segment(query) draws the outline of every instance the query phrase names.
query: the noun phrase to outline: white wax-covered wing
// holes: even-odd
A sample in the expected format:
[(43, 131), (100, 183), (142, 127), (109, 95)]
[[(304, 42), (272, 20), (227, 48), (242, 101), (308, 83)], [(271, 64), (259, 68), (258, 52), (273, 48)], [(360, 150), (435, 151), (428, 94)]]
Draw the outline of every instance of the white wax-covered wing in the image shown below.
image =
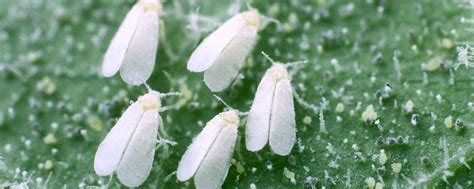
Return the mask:
[(116, 74), (116, 73), (120, 68), (123, 62), (125, 54), (129, 46), (131, 40), (136, 30), (139, 20), (140, 16), (143, 14), (143, 10), (139, 4), (137, 3), (128, 13), (113, 38), (106, 52), (103, 60), (102, 69), (102, 75), (106, 77), (110, 77)]
[(243, 19), (242, 15), (238, 14), (227, 21), (221, 26), (216, 30), (204, 39), (201, 44), (197, 47), (191, 56), (189, 60), (187, 65), (187, 69), (193, 72), (201, 72), (209, 68), (216, 60), (222, 52), (238, 34), (246, 24), (245, 20)]
[(256, 40), (257, 28), (252, 26), (245, 26), (222, 52), (211, 67), (204, 72), (204, 81), (211, 91), (218, 92), (223, 90), (228, 87), (238, 74), (239, 71), (245, 59), (248, 55)]
[(123, 65), (121, 66), (120, 71), (121, 76), (124, 81), (131, 85), (138, 85), (144, 83), (148, 79), (151, 74), (153, 70), (156, 59), (156, 55), (158, 46), (159, 30), (159, 17), (157, 11), (149, 11), (144, 13), (141, 17), (134, 36), (130, 42), (130, 46), (125, 54)]
[(177, 170), (177, 178), (181, 181), (185, 181), (191, 178), (195, 174), (203, 159), (221, 131), (224, 125), (222, 119), (217, 115), (207, 123), (205, 127), (197, 137), (195, 138), (182, 157)]
[(211, 189), (220, 188), (224, 182), (231, 164), (231, 161), (237, 137), (237, 125), (228, 125), (223, 128), (216, 140), (205, 157), (196, 173), (194, 179), (195, 185), (197, 189)]
[(94, 165), (94, 169), (97, 174), (101, 176), (109, 175), (115, 171), (119, 163), (131, 137), (133, 132), (138, 125), (139, 121), (143, 114), (143, 110), (140, 106), (138, 102), (135, 102), (125, 111), (116, 124), (107, 135), (103, 141), (101, 142), (95, 155)]
[(278, 81), (276, 86), (273, 103), (270, 123), (269, 142), (271, 148), (273, 152), (279, 155), (288, 155), (291, 151), (296, 139), (296, 127), (294, 107), (293, 99), (292, 88), (290, 81), (286, 79)]
[(149, 174), (151, 170), (155, 152), (155, 148), (157, 137), (158, 123), (160, 123), (160, 118), (157, 110), (151, 110), (144, 113), (140, 121), (129, 142), (128, 146), (125, 151), (123, 157), (118, 166), (117, 171), (117, 176), (121, 183), (129, 187), (136, 187), (140, 185), (145, 181)]
[(268, 137), (272, 104), (276, 84), (272, 78), (266, 74), (262, 79), (257, 89), (253, 103), (250, 111), (248, 117), (246, 128), (246, 148), (250, 151), (257, 151), (262, 149), (266, 145), (268, 141)]

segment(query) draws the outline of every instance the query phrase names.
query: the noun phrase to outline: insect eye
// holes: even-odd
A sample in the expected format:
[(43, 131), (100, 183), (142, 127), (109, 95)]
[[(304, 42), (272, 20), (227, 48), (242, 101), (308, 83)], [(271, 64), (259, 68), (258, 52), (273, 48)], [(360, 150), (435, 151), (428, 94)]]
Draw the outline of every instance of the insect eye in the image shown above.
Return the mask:
[(282, 75), (279, 73), (277, 72), (273, 74), (273, 79), (276, 81), (278, 81), (282, 79)]
[(158, 109), (160, 106), (159, 97), (155, 95), (151, 94), (147, 94), (147, 95), (140, 97), (138, 101), (139, 101), (139, 103), (143, 108), (145, 111), (153, 109)]
[(238, 115), (236, 115), (232, 112), (227, 112), (222, 115), (222, 119), (223, 119), (226, 125), (231, 125), (238, 124), (239, 120), (239, 119)]
[(259, 14), (256, 10), (252, 10), (248, 12), (243, 14), (243, 16), (245, 20), (248, 25), (258, 27), (260, 26), (260, 21)]
[(285, 73), (281, 70), (274, 70), (271, 72), (271, 76), (274, 81), (278, 81), (286, 78), (287, 77)]
[(160, 13), (162, 9), (161, 5), (160, 4), (160, 3), (145, 1), (141, 1), (141, 4), (145, 12), (151, 11), (155, 11)]

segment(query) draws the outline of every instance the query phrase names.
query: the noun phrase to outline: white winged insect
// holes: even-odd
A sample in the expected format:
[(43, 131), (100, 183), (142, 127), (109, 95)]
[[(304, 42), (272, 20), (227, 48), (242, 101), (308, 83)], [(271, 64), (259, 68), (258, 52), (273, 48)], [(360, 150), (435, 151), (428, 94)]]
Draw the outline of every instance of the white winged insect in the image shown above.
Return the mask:
[(257, 33), (261, 24), (261, 17), (259, 13), (256, 9), (251, 9), (236, 15), (235, 15), (203, 40), (203, 42), (195, 49), (190, 58), (187, 65), (187, 69), (193, 72), (204, 72), (204, 81), (210, 90), (214, 92), (218, 92), (223, 90), (229, 86), (237, 75), (245, 59), (256, 41)]
[(94, 169), (97, 175), (102, 176), (107, 176), (116, 171), (119, 181), (127, 187), (135, 187), (141, 185), (146, 179), (150, 173), (155, 152), (155, 146), (157, 142), (157, 137), (162, 140), (161, 136), (158, 132), (158, 129), (163, 129), (163, 123), (159, 113), (167, 108), (161, 106), (160, 98), (165, 96), (176, 95), (172, 93), (166, 94), (160, 94), (159, 92), (150, 90), (147, 94), (139, 97), (137, 101), (130, 105), (99, 146), (95, 155), (94, 165)]
[(211, 189), (220, 188), (224, 182), (231, 164), (231, 161), (238, 133), (238, 127), (240, 122), (239, 113), (235, 110), (230, 110), (219, 114), (209, 121), (201, 132), (193, 141), (183, 156), (178, 166), (177, 175), (178, 180), (182, 181), (186, 181), (194, 176), (194, 181), (196, 188)]
[(262, 52), (265, 56), (268, 59), (272, 62), (273, 66), (267, 70), (258, 87), (250, 112), (249, 111), (246, 127), (246, 147), (248, 150), (253, 152), (261, 150), (268, 142), (272, 151), (276, 154), (284, 156), (289, 154), (291, 151), (296, 139), (296, 127), (294, 106), (293, 97), (293, 89), (291, 85), (291, 79), (286, 68), (289, 65), (301, 63), (306, 63), (306, 61), (296, 62), (289, 64), (283, 64), (275, 62), (267, 55)]
[(158, 47), (159, 29), (159, 17), (162, 12), (162, 6), (159, 0), (139, 0), (128, 13), (111, 42), (104, 56), (102, 67), (102, 75), (106, 77), (110, 77), (114, 75), (120, 70), (120, 75), (125, 82), (131, 85), (139, 85), (144, 83), (150, 76), (153, 70), (156, 58), (156, 52)]

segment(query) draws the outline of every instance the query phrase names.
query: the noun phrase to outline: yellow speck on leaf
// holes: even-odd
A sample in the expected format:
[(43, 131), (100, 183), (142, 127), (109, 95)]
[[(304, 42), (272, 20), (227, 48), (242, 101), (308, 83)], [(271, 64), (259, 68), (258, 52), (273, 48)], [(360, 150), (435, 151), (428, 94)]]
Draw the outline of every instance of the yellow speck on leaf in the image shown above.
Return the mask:
[(448, 129), (452, 128), (453, 124), (453, 121), (452, 116), (447, 116), (449, 117), (445, 118), (444, 123), (447, 129), (448, 127)]
[(36, 83), (36, 88), (37, 90), (46, 94), (49, 95), (53, 94), (56, 90), (56, 86), (52, 80), (48, 77), (47, 76), (43, 78), (43, 79)]
[(442, 41), (442, 46), (447, 49), (451, 49), (453, 47), (453, 43), (450, 39), (446, 38), (445, 37)]
[(44, 165), (44, 168), (47, 170), (51, 170), (52, 169), (54, 165), (52, 161), (51, 160), (47, 160)]
[(44, 143), (47, 144), (55, 144), (57, 143), (57, 139), (55, 138), (54, 134), (50, 133), (45, 137), (43, 139)]
[(335, 113), (340, 113), (344, 112), (345, 108), (344, 109), (344, 104), (340, 103), (338, 103), (335, 110), (337, 112)]
[(87, 123), (91, 129), (97, 132), (98, 132), (102, 131), (103, 127), (102, 121), (96, 116), (92, 116), (92, 115), (87, 117)]
[(395, 163), (391, 164), (392, 171), (396, 174), (400, 173), (402, 166), (402, 164), (400, 163)]
[(284, 176), (292, 182), (290, 183), (296, 184), (295, 175), (295, 173), (289, 170), (287, 170), (289, 169), (285, 167), (284, 170)]
[(444, 61), (442, 57), (438, 56), (435, 57), (429, 60), (430, 61), (426, 64), (422, 64), (422, 69), (426, 71), (434, 71), (441, 67), (441, 66), (443, 62)]

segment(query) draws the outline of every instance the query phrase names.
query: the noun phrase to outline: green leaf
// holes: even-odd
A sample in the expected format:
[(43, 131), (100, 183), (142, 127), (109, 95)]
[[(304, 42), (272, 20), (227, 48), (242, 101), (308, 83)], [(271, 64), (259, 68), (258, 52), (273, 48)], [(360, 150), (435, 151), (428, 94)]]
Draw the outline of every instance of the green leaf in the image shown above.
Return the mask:
[[(255, 154), (245, 150), (245, 123), (241, 124), (233, 164), (222, 188), (247, 188), (254, 185), (258, 188), (309, 188), (325, 186), (332, 188), (362, 188), (367, 186), (366, 179), (371, 177), (388, 188), (433, 187), (461, 186), (465, 188), (472, 187), (474, 160), (474, 93), (473, 70), (463, 65), (453, 69), (458, 62), (458, 48), (465, 48), (470, 39), (472, 5), (458, 1), (441, 0), (399, 1), (375, 0), (343, 1), (327, 0), (305, 1), (264, 1), (249, 3), (267, 17), (278, 20), (279, 24), (271, 22), (260, 32), (258, 41), (241, 72), (242, 76), (229, 89), (217, 94), (232, 106), (242, 111), (249, 111), (260, 78), (271, 65), (261, 54), (262, 50), (281, 63), (307, 59), (309, 64), (291, 67), (292, 83), (300, 98), (315, 107), (311, 108), (301, 103), (295, 103), (298, 142), (289, 156), (277, 156), (267, 147)], [(129, 104), (147, 91), (144, 86), (135, 87), (127, 86), (119, 77), (103, 78), (99, 74), (103, 54), (123, 18), (135, 1), (4, 0), (0, 5), (0, 187), (19, 185), (50, 188), (96, 186), (123, 187), (115, 177), (99, 177), (93, 171), (93, 158), (99, 144)], [(152, 171), (142, 188), (193, 188), (192, 181), (184, 183), (178, 181), (174, 175), (180, 158), (207, 121), (225, 109), (202, 82), (202, 74), (186, 71), (186, 63), (194, 48), (212, 31), (231, 16), (239, 5), (241, 10), (247, 10), (246, 2), (200, 0), (196, 1), (167, 1), (163, 4), (165, 13), (162, 17), (162, 30), (155, 69), (147, 84), (159, 92), (184, 92), (184, 97), (163, 98), (163, 105), (182, 105), (179, 109), (161, 113), (169, 139), (178, 143), (167, 150), (159, 147), (156, 153)], [(362, 115), (371, 104), (377, 114), (378, 124), (363, 122)], [(382, 166), (380, 155), (382, 149), (388, 159)], [(391, 168), (401, 163), (401, 172), (395, 173)], [(199, 15), (197, 25), (193, 25), (191, 15)], [(451, 117), (453, 127), (447, 128), (446, 123)], [(454, 122), (463, 120), (464, 129)], [(409, 101), (414, 104), (412, 110), (406, 106)], [(321, 132), (323, 126), (328, 133)]]

